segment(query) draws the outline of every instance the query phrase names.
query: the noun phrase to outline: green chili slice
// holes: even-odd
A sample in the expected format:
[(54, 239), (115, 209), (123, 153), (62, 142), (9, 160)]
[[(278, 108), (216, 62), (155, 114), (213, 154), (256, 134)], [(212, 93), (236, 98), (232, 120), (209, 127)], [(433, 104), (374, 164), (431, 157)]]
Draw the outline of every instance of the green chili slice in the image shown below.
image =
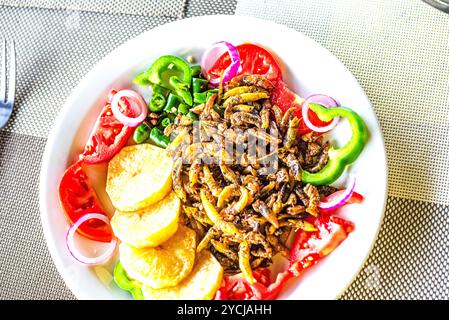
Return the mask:
[(133, 134), (133, 140), (138, 144), (140, 144), (144, 142), (149, 138), (151, 129), (150, 128), (145, 122), (143, 123), (141, 123), (135, 130)]
[(144, 298), (141, 289), (142, 285), (143, 284), (135, 280), (130, 279), (119, 260), (114, 269), (114, 280), (117, 285), (122, 289), (130, 292), (135, 300), (144, 300)]
[(156, 145), (162, 148), (168, 148), (166, 147), (170, 144), (170, 140), (169, 137), (165, 136), (162, 131), (158, 128), (157, 127), (153, 127), (151, 130), (150, 135), (150, 141), (154, 143)]
[(181, 99), (177, 96), (171, 93), (168, 96), (166, 105), (165, 106), (164, 111), (168, 112), (169, 113), (176, 113), (178, 107), (181, 102)]
[(198, 120), (198, 115), (190, 111), (185, 115), (194, 121)]
[(200, 65), (195, 65), (191, 66), (191, 69), (192, 77), (198, 77), (201, 73), (202, 69)]
[(202, 92), (207, 90), (208, 82), (207, 80), (199, 78), (193, 78), (192, 81), (192, 89), (193, 93), (197, 93)]
[(206, 102), (206, 98), (207, 92), (203, 92), (199, 93), (195, 93), (193, 94), (194, 104), (201, 104)]
[(167, 101), (166, 99), (162, 94), (158, 93), (153, 93), (152, 97), (149, 102), (149, 109), (153, 112), (159, 112), (163, 110), (165, 106)]
[(163, 128), (164, 126), (164, 128), (171, 124), (172, 122), (170, 118), (166, 117), (167, 118), (162, 119), (161, 124)]
[(164, 96), (165, 98), (169, 95), (170, 91), (170, 90), (159, 85), (155, 84), (152, 85), (152, 90), (153, 94), (160, 94)]
[(178, 113), (180, 113), (184, 115), (185, 115), (189, 112), (190, 108), (186, 105), (182, 103), (180, 105), (179, 103), (178, 109)]

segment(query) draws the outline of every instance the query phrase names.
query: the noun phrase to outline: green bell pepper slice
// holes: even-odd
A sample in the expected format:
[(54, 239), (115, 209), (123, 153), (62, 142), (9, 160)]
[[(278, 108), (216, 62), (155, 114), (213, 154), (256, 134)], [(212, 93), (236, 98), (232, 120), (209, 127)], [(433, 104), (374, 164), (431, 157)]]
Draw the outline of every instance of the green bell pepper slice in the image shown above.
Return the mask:
[(174, 91), (178, 96), (182, 98), (187, 105), (192, 105), (193, 100), (189, 89), (192, 81), (192, 71), (188, 63), (184, 60), (178, 57), (170, 55), (165, 55), (158, 58), (146, 72), (148, 79), (152, 84), (156, 84)]
[(341, 148), (335, 150), (332, 146), (329, 150), (329, 160), (325, 167), (318, 172), (315, 173), (311, 173), (305, 170), (302, 171), (302, 181), (305, 183), (309, 183), (315, 185), (327, 185), (336, 181), (342, 174), (347, 166), (353, 163), (361, 153), (368, 140), (368, 131), (362, 118), (355, 112), (349, 108), (343, 107), (326, 108), (317, 104), (310, 103), (309, 108), (317, 115), (320, 120), (327, 122), (331, 121), (335, 117), (345, 117), (349, 122), (352, 133), (351, 139)]
[(151, 84), (151, 82), (149, 80), (149, 75), (148, 71), (144, 71), (140, 73), (133, 79), (133, 81), (134, 83), (141, 86), (150, 86)]
[(121, 261), (118, 261), (115, 266), (114, 271), (114, 280), (117, 285), (122, 289), (130, 292), (135, 300), (144, 300), (144, 297), (141, 289), (142, 285), (143, 284), (138, 281), (130, 279), (125, 270), (120, 262)]

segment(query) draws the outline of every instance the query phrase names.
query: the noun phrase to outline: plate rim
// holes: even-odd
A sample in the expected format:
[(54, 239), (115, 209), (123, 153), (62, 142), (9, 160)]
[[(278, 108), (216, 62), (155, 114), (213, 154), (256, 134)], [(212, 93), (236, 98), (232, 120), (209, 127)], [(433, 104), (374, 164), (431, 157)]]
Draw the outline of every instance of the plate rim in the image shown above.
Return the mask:
[(333, 299), (338, 299), (345, 292), (362, 270), (368, 259), (376, 243), (385, 217), (388, 191), (388, 160), (382, 131), (377, 116), (371, 103), (368, 97), (358, 81), (352, 73), (333, 53), (310, 37), (299, 31), (282, 24), (273, 21), (242, 15), (228, 15), (221, 14), (217, 15), (209, 15), (187, 18), (168, 22), (151, 29), (147, 30), (116, 47), (96, 63), (82, 79), (78, 83), (67, 98), (59, 112), (57, 117), (48, 135), (42, 159), (39, 180), (39, 200), (40, 218), (45, 240), (52, 259), (58, 272), (71, 292), (78, 299), (85, 299), (84, 293), (78, 291), (78, 287), (74, 283), (65, 271), (64, 265), (55, 245), (55, 240), (50, 229), (50, 224), (48, 212), (48, 205), (46, 200), (46, 186), (49, 184), (47, 171), (51, 163), (51, 155), (54, 151), (54, 147), (57, 133), (65, 123), (65, 119), (69, 111), (72, 107), (77, 97), (93, 79), (102, 66), (115, 56), (119, 55), (123, 51), (134, 43), (136, 43), (154, 33), (164, 32), (164, 29), (171, 28), (176, 25), (180, 25), (198, 22), (202, 20), (215, 19), (246, 20), (244, 21), (253, 20), (258, 23), (262, 23), (271, 25), (275, 27), (297, 33), (305, 39), (326, 52), (329, 55), (349, 74), (351, 75), (355, 83), (363, 94), (370, 107), (375, 119), (375, 125), (379, 135), (383, 151), (382, 156), (382, 164), (385, 168), (384, 173), (384, 190), (382, 200), (382, 211), (379, 217), (375, 232), (370, 242), (371, 244), (357, 270), (353, 275), (351, 279)]

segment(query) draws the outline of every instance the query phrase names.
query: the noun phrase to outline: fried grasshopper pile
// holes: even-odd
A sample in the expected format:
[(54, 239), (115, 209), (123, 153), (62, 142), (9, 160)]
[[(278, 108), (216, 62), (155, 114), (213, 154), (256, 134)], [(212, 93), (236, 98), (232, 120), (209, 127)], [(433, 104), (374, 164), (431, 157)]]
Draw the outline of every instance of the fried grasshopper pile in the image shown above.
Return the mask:
[(321, 198), (335, 191), (332, 187), (318, 187), (300, 182), (302, 169), (317, 173), (327, 162), (329, 145), (322, 137), (309, 134), (297, 137), (299, 119), (292, 116), (297, 108), (292, 108), (284, 113), (277, 106), (270, 103), (270, 97), (274, 88), (272, 83), (260, 75), (242, 75), (231, 79), (217, 94), (211, 95), (205, 104), (199, 105), (190, 110), (198, 115), (199, 121), (194, 121), (180, 114), (166, 130), (164, 134), (176, 136), (168, 148), (175, 160), (172, 174), (174, 190), (183, 203), (184, 222), (196, 231), (200, 241), (197, 250), (210, 250), (229, 274), (242, 271), (249, 281), (253, 281), (251, 269), (269, 265), (276, 254), (288, 255), (287, 244), (291, 232), (299, 229), (314, 231), (314, 226), (306, 221), (307, 217), (319, 215), (317, 206)]

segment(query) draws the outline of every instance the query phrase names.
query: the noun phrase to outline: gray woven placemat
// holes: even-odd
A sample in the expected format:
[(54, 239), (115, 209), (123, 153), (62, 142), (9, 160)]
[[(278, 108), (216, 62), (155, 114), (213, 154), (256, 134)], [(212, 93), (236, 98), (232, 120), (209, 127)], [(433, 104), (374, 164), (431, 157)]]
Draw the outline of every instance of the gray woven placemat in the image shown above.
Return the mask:
[(93, 1), (89, 0), (0, 0), (0, 5), (11, 6), (26, 8), (42, 8), (58, 10), (84, 11), (113, 14), (126, 14), (152, 16), (182, 17), (184, 13), (184, 7), (186, 0), (129, 0), (125, 1), (121, 0), (97, 0)]
[(235, 14), (248, 15), (275, 21), (300, 31), (317, 41), (334, 53), (349, 69), (362, 85), (373, 105), (381, 125), (386, 145), (389, 165), (389, 194), (386, 213), (377, 242), (368, 260), (359, 275), (342, 296), (346, 299), (373, 298), (394, 299), (449, 299), (449, 253), (448, 238), (449, 216), (449, 53), (449, 16), (417, 0), (390, 0), (288, 1), (265, 0), (262, 5), (258, 2), (247, 0), (239, 0)]

